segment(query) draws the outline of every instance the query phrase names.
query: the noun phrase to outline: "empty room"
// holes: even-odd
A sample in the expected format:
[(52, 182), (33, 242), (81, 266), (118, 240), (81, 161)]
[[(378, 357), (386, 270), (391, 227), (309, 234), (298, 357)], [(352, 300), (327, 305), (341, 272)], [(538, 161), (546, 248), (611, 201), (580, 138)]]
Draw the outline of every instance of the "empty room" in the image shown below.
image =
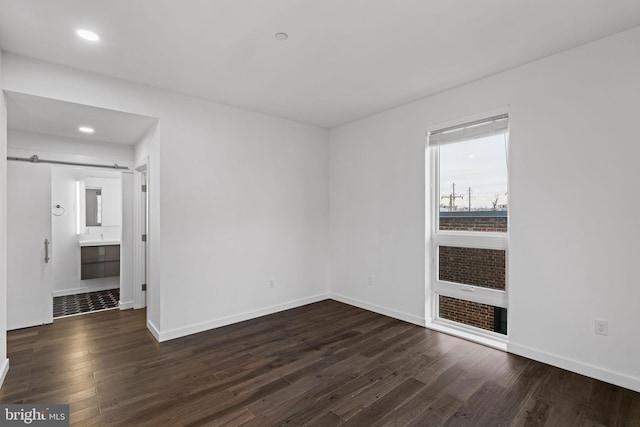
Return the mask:
[(0, 425), (155, 426), (640, 426), (640, 291), (635, 264), (640, 260), (638, 219), (640, 77), (640, 2), (633, 0), (481, 1), (229, 0), (0, 0)]

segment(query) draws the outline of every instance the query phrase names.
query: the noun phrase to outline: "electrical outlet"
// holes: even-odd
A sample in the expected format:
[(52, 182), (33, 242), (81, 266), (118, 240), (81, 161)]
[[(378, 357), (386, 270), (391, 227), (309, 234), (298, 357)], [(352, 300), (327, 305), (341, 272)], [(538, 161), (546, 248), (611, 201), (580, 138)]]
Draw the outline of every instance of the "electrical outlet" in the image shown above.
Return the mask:
[(374, 280), (373, 276), (369, 276), (368, 279), (368, 284), (369, 286), (373, 286), (374, 284)]
[(604, 336), (608, 335), (608, 322), (605, 320), (596, 319), (595, 322), (595, 331), (594, 329), (595, 334), (606, 335)]
[(272, 278), (270, 281), (269, 279), (269, 288), (274, 288), (275, 286), (275, 282)]

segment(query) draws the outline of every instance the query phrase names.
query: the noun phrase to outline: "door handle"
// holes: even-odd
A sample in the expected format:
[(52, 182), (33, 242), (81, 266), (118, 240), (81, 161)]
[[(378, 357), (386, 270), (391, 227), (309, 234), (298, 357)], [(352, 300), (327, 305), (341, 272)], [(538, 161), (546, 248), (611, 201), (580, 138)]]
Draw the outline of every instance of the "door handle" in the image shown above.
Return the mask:
[(46, 238), (44, 242), (45, 256), (44, 260), (46, 264), (47, 263), (50, 261), (49, 252), (49, 246), (50, 242)]

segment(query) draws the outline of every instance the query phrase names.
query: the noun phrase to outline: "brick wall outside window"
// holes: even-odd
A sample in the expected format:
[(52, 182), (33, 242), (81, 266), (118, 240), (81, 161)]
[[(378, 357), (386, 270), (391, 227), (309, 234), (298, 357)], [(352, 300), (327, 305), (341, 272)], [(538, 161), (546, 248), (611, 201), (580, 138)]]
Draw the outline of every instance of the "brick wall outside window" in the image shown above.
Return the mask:
[(504, 250), (484, 249), (442, 246), (439, 247), (439, 280), (502, 290), (505, 290), (505, 267), (506, 259)]
[(439, 295), (439, 316), (442, 318), (459, 322), (468, 325), (491, 331), (494, 331), (494, 307), (490, 305)]
[[(439, 276), (440, 280), (501, 290), (505, 290), (506, 274), (506, 251), (502, 250), (439, 246)], [(439, 295), (439, 317), (490, 331), (496, 331), (496, 311), (500, 310), (490, 305)], [(482, 211), (476, 212), (454, 211), (454, 212), (440, 212), (440, 230), (461, 231), (506, 232), (508, 220), (506, 211)]]
[[(463, 212), (441, 213), (440, 220), (440, 230), (444, 231), (448, 230), (455, 231), (468, 231), (491, 232), (507, 232), (508, 217), (504, 216), (490, 216), (493, 211), (467, 212)], [(506, 212), (496, 210), (495, 214), (506, 215)], [(472, 216), (481, 214), (483, 216)]]

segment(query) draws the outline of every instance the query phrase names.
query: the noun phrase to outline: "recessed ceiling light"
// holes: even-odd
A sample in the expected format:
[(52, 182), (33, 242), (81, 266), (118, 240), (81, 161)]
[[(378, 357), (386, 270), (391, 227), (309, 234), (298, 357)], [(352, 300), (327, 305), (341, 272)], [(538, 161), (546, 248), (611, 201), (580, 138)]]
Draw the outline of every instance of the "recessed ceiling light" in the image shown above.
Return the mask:
[(289, 36), (285, 33), (283, 32), (279, 32), (275, 34), (275, 38), (278, 40), (282, 41), (287, 40)]
[(80, 126), (78, 129), (79, 131), (83, 133), (90, 134), (94, 133), (95, 131), (92, 127), (84, 126)]
[(95, 42), (100, 40), (100, 36), (94, 32), (88, 30), (82, 29), (77, 29), (76, 34), (81, 38), (88, 41)]

